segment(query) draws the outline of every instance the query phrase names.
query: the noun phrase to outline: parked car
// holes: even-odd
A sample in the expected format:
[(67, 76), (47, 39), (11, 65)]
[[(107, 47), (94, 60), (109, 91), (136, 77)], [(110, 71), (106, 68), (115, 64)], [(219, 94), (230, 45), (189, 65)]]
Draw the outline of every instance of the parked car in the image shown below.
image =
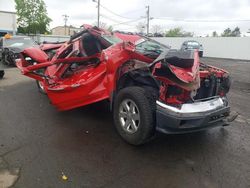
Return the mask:
[(188, 50), (198, 50), (199, 56), (199, 57), (203, 57), (203, 48), (202, 44), (201, 44), (198, 42), (193, 40), (189, 40), (184, 42), (183, 43), (181, 46), (181, 50), (185, 51)]
[[(45, 92), (53, 105), (62, 111), (84, 106), (104, 100), (109, 100), (110, 104), (110, 108), (113, 113), (115, 127), (122, 138), (127, 142), (134, 145), (139, 145), (147, 142), (158, 131), (169, 134), (174, 133), (182, 133), (198, 131), (214, 127), (228, 125), (229, 121), (230, 109), (226, 95), (230, 87), (230, 80), (228, 72), (222, 69), (207, 65), (200, 62), (197, 51), (192, 51), (172, 50), (167, 46), (146, 37), (137, 36), (137, 41), (135, 36), (125, 42), (121, 39), (125, 36), (118, 37), (107, 31), (96, 27), (88, 27), (70, 38), (70, 40), (60, 47), (52, 59), (48, 61), (48, 57), (46, 53), (40, 49), (34, 48), (28, 48), (23, 51), (21, 59), (17, 61), (17, 65), (23, 74), (38, 81), (39, 89)], [(133, 35), (127, 35), (127, 39)]]
[(11, 36), (7, 34), (6, 36), (1, 38), (0, 41), (0, 58), (1, 62), (5, 65), (11, 66), (15, 66), (15, 59), (19, 58), (20, 54), (25, 48), (32, 47), (39, 47), (31, 38), (24, 36)]
[(154, 37), (164, 37), (164, 34), (160, 33), (154, 33)]
[(149, 33), (145, 36), (150, 37), (154, 37), (154, 34), (153, 33)]

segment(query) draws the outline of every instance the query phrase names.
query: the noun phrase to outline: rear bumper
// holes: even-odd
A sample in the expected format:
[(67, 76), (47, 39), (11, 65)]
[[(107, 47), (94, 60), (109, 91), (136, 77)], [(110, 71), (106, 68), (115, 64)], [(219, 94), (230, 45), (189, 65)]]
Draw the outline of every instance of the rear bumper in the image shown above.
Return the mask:
[(157, 124), (157, 130), (164, 133), (170, 133), (174, 134), (181, 133), (193, 132), (211, 128), (219, 126), (223, 126), (228, 125), (227, 117), (229, 116), (230, 112), (230, 108), (226, 99), (225, 98), (215, 97), (217, 98), (210, 99), (206, 101), (202, 101), (196, 102), (189, 104), (184, 104), (180, 109), (164, 104), (157, 100), (156, 120)]

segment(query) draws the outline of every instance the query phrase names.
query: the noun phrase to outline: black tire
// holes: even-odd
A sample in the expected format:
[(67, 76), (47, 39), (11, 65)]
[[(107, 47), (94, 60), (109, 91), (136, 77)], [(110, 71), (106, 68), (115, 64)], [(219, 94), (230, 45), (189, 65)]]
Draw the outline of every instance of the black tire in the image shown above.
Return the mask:
[[(114, 122), (116, 129), (122, 138), (128, 143), (134, 145), (141, 145), (148, 141), (154, 135), (155, 131), (155, 107), (156, 103), (152, 96), (148, 94), (145, 89), (144, 89), (140, 87), (136, 87), (132, 86), (134, 87), (128, 87), (123, 89), (119, 91), (115, 99), (113, 112)], [(120, 113), (121, 108), (124, 101), (133, 101), (137, 108), (138, 106), (139, 119), (139, 123), (136, 131), (132, 133), (129, 133), (128, 130), (125, 130), (126, 124), (123, 128)]]
[(2, 56), (1, 63), (4, 65), (8, 65), (8, 64), (5, 60), (5, 55), (3, 53)]
[(17, 66), (15, 64), (15, 60), (11, 58), (9, 54), (5, 54), (4, 53), (2, 62), (4, 65), (11, 66)]
[(36, 81), (37, 87), (38, 87), (38, 91), (43, 94), (46, 94), (46, 92), (42, 86), (41, 88), (40, 81)]
[(0, 70), (0, 79), (2, 79), (3, 78), (5, 73), (4, 70)]

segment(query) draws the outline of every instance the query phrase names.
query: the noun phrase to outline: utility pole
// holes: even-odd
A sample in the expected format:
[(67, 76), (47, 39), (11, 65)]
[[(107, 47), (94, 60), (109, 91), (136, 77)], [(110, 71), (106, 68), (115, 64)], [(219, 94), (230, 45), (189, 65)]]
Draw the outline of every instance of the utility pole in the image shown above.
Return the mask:
[(147, 11), (146, 12), (147, 26), (147, 37), (149, 33), (149, 25), (150, 27), (149, 23), (151, 19), (152, 21), (153, 17), (150, 17), (150, 9), (149, 5), (147, 6), (146, 7)]
[(98, 21), (97, 25), (99, 28), (100, 24), (100, 0), (98, 0)]
[(149, 15), (149, 11), (150, 7), (148, 6), (146, 6), (147, 12), (146, 11), (147, 24), (147, 37), (149, 33), (149, 22), (150, 18)]
[(97, 27), (101, 26), (100, 25), (100, 0), (95, 1), (97, 0), (92, 0), (93, 2), (97, 2), (97, 10), (98, 8), (97, 17)]
[(64, 32), (66, 36), (67, 35), (66, 32), (67, 23), (69, 16), (65, 14), (61, 16), (65, 17), (64, 18), (64, 24), (65, 22), (64, 26), (65, 30)]

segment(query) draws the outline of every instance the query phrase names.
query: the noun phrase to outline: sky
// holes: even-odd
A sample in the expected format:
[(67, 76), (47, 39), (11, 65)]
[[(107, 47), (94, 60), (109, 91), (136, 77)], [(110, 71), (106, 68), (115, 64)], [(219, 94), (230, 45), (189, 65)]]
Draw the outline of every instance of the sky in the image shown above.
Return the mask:
[[(107, 25), (112, 25), (115, 30), (136, 31), (136, 26), (139, 22), (146, 23), (146, 6), (150, 5), (150, 17), (153, 17), (150, 21), (150, 26), (156, 25), (160, 25), (163, 31), (168, 30), (172, 28), (179, 27), (188, 32), (194, 32), (196, 36), (204, 36), (208, 34), (211, 35), (214, 30), (221, 34), (228, 27), (233, 29), (238, 26), (243, 34), (250, 29), (250, 0), (123, 0), (100, 0), (102, 6), (100, 10), (101, 14), (100, 21), (109, 24)], [(85, 23), (92, 24), (97, 21), (97, 3), (92, 0), (44, 0), (46, 4), (49, 17), (53, 20), (50, 25), (50, 28), (60, 25), (64, 25), (63, 15), (65, 14), (69, 16), (67, 25), (80, 26)], [(11, 11), (15, 11), (15, 7), (14, 0), (0, 0), (0, 10)]]

